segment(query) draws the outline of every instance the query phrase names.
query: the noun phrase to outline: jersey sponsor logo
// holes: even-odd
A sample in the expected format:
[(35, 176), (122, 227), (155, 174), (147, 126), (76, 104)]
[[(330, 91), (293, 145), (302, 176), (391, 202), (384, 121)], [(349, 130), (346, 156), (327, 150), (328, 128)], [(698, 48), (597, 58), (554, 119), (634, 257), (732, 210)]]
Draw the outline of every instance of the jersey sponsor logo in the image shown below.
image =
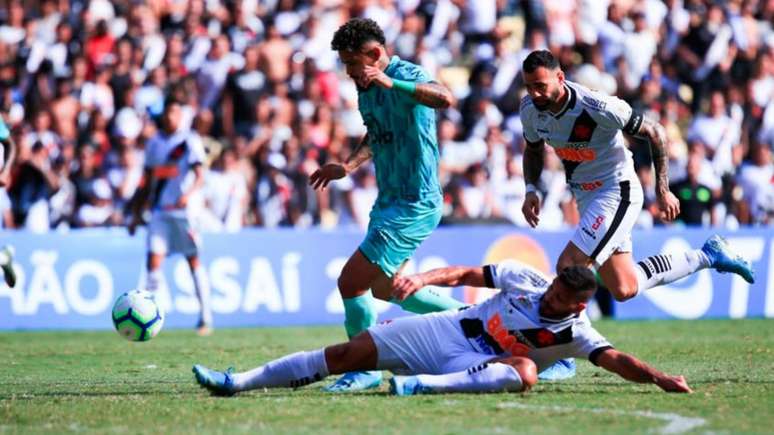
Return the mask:
[(174, 178), (178, 176), (180, 172), (176, 164), (171, 164), (167, 165), (163, 165), (157, 166), (153, 168), (153, 174), (154, 178), (159, 179), (165, 179)]
[(367, 127), (369, 142), (372, 144), (386, 144), (394, 142), (394, 134), (390, 131), (371, 114), (369, 113), (364, 117), (364, 121)]
[(578, 149), (570, 147), (564, 148), (555, 148), (555, 152), (560, 159), (572, 162), (580, 162), (591, 161), (596, 159), (596, 153), (594, 149), (588, 148), (582, 148)]
[(527, 344), (522, 343), (504, 327), (500, 313), (495, 313), (487, 322), (487, 331), (502, 349), (514, 356), (527, 356), (529, 352), (530, 348)]
[(577, 183), (575, 182), (569, 182), (570, 187), (577, 190), (586, 191), (591, 191), (595, 190), (603, 185), (602, 181), (597, 180), (590, 182)]

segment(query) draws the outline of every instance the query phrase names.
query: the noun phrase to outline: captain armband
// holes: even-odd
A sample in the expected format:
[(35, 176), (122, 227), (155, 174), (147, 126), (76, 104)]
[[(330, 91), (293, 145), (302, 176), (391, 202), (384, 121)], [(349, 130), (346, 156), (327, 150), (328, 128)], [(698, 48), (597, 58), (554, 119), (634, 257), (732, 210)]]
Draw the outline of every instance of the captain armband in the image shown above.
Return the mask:
[(643, 114), (639, 112), (633, 111), (631, 116), (629, 120), (623, 129), (623, 132), (630, 135), (634, 135), (638, 134), (644, 119)]

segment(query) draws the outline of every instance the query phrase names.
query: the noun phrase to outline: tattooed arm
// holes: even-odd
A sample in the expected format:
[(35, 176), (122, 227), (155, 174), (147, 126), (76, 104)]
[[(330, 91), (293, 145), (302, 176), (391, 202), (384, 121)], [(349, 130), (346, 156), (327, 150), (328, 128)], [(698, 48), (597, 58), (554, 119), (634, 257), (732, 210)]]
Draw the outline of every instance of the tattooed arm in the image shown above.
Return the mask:
[(350, 173), (356, 169), (366, 161), (370, 159), (373, 155), (368, 136), (367, 134), (363, 139), (348, 157), (344, 165), (347, 173)]
[(323, 166), (310, 175), (309, 184), (315, 189), (320, 188), (324, 189), (331, 181), (342, 178), (356, 169), (363, 163), (371, 158), (373, 154), (370, 145), (368, 135), (366, 135), (357, 147), (353, 151), (344, 163), (328, 163)]
[(636, 113), (632, 118), (639, 117), (639, 122), (635, 121), (630, 121), (624, 129), (626, 133), (648, 141), (656, 175), (656, 191), (659, 208), (662, 213), (662, 218), (671, 221), (675, 219), (680, 212), (679, 200), (669, 191), (667, 143), (666, 133), (663, 127), (657, 122)]
[(412, 97), (419, 103), (435, 109), (446, 109), (453, 105), (454, 99), (449, 89), (438, 83), (431, 82), (429, 83), (420, 83), (416, 85), (415, 92)]

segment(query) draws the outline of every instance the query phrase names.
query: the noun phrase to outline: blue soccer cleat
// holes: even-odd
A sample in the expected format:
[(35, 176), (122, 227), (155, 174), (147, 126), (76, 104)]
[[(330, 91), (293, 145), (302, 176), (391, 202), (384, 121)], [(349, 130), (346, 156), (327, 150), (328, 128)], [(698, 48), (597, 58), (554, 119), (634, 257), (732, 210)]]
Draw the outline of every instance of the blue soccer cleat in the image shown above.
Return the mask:
[(569, 379), (575, 376), (576, 372), (576, 364), (573, 358), (557, 360), (553, 365), (547, 368), (538, 374), (538, 379), (545, 381), (557, 381)]
[(415, 376), (393, 376), (390, 380), (390, 393), (399, 396), (407, 396), (431, 393), (431, 390), (420, 383), (419, 379)]
[(739, 275), (749, 283), (755, 283), (754, 271), (749, 261), (733, 251), (727, 241), (722, 237), (718, 235), (712, 235), (704, 244), (701, 249), (706, 254), (710, 261), (710, 266), (719, 272), (724, 273), (731, 272)]
[(210, 391), (213, 395), (222, 396), (233, 396), (236, 392), (233, 384), (233, 380), (231, 374), (234, 368), (230, 368), (224, 372), (219, 372), (197, 364), (193, 366), (192, 370), (195, 375), (197, 383), (202, 387)]
[(359, 372), (349, 372), (340, 377), (336, 382), (323, 388), (324, 391), (334, 393), (354, 392), (377, 388), (381, 385), (382, 377), (382, 373), (379, 371), (361, 371)]
[(13, 268), (13, 262), (14, 250), (13, 246), (7, 245), (0, 249), (0, 268), (3, 273), (4, 279), (8, 287), (13, 288), (16, 282), (16, 276), (15, 272)]

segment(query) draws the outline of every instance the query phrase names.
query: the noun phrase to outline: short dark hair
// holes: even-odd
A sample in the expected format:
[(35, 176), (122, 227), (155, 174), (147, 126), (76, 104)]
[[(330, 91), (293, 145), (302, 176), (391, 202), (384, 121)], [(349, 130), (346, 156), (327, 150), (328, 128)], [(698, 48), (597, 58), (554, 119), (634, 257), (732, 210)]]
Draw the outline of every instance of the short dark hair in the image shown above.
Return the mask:
[(538, 67), (542, 67), (553, 70), (559, 67), (559, 63), (555, 56), (549, 50), (535, 50), (528, 55), (524, 61), (522, 69), (528, 73), (533, 73)]
[(373, 19), (353, 18), (348, 21), (335, 32), (331, 45), (333, 50), (338, 51), (358, 51), (366, 43), (370, 41), (375, 41), (383, 45), (385, 44), (385, 39), (384, 32)]
[(568, 288), (577, 293), (588, 291), (594, 292), (597, 288), (597, 283), (595, 275), (589, 268), (584, 266), (575, 265), (566, 268), (561, 271), (558, 276), (559, 280)]

